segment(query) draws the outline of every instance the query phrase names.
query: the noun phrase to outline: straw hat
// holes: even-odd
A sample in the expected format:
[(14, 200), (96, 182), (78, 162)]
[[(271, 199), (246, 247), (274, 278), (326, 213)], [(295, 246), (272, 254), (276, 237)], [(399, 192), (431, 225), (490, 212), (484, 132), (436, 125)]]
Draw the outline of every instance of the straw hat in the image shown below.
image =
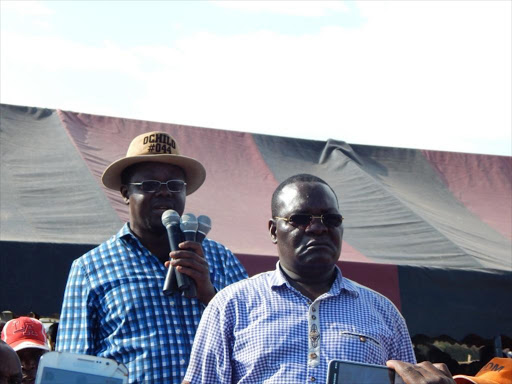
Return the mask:
[(102, 182), (108, 188), (119, 191), (121, 186), (121, 173), (128, 167), (134, 164), (146, 162), (155, 162), (164, 163), (177, 166), (183, 169), (185, 176), (185, 182), (187, 183), (186, 194), (189, 195), (198, 189), (203, 183), (206, 176), (206, 172), (204, 166), (198, 161), (192, 158), (180, 155), (179, 146), (172, 136), (165, 132), (154, 131), (145, 133), (138, 136), (133, 139), (128, 149), (126, 156), (110, 164), (104, 172), (102, 176)]

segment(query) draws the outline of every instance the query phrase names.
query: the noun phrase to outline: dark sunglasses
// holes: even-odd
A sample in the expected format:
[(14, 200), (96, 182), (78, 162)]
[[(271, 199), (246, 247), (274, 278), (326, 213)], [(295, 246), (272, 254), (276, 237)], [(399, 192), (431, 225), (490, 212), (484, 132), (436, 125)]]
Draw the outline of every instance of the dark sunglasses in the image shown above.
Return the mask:
[(339, 214), (331, 213), (318, 216), (307, 214), (293, 214), (287, 218), (283, 217), (274, 217), (274, 219), (281, 219), (296, 227), (303, 227), (305, 228), (309, 226), (315, 218), (320, 218), (322, 222), (326, 227), (331, 228), (339, 227), (343, 221), (343, 216)]
[(181, 180), (169, 180), (165, 182), (162, 182), (154, 180), (147, 180), (137, 183), (130, 183), (130, 185), (135, 185), (140, 187), (143, 192), (152, 193), (156, 192), (160, 189), (162, 185), (166, 185), (169, 192), (180, 192), (186, 187), (186, 183)]

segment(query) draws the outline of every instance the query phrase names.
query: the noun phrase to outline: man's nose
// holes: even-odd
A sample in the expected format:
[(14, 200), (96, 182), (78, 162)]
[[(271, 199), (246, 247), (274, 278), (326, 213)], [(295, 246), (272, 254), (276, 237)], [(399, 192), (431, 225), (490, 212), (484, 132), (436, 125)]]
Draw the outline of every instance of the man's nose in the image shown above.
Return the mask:
[(156, 190), (155, 195), (171, 195), (174, 193), (170, 191), (169, 190), (166, 183), (162, 183), (158, 189)]
[(319, 217), (314, 217), (310, 223), (306, 228), (306, 231), (312, 233), (321, 233), (327, 231), (327, 227), (325, 225)]
[(37, 367), (38, 363), (38, 359), (24, 359), (22, 363), (22, 368), (27, 371), (33, 370), (33, 369)]

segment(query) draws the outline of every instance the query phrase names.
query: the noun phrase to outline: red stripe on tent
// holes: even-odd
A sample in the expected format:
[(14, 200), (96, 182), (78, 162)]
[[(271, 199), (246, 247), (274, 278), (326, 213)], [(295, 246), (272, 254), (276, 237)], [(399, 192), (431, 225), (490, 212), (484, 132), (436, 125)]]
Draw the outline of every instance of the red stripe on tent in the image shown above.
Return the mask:
[(512, 192), (512, 157), (433, 151), (422, 151), (424, 155), (436, 170), (454, 196), (460, 201), (472, 212), (479, 217), (487, 224), (506, 237), (512, 239)]

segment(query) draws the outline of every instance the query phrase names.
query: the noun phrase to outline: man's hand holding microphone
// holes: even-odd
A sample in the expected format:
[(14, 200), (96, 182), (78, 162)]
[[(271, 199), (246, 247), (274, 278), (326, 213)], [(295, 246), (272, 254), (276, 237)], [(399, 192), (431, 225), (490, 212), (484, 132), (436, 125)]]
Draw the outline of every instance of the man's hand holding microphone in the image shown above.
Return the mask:
[(202, 303), (207, 304), (215, 294), (215, 290), (211, 282), (208, 265), (204, 257), (203, 250), (201, 244), (204, 239), (211, 228), (211, 220), (206, 216), (202, 215), (197, 218), (192, 214), (184, 214), (181, 218), (175, 210), (166, 210), (162, 216), (162, 223), (167, 231), (169, 241), (171, 250), (170, 255), (170, 261), (165, 262), (165, 266), (169, 268), (165, 281), (163, 290), (164, 294), (169, 295), (179, 292), (184, 296), (190, 298), (197, 297)]

